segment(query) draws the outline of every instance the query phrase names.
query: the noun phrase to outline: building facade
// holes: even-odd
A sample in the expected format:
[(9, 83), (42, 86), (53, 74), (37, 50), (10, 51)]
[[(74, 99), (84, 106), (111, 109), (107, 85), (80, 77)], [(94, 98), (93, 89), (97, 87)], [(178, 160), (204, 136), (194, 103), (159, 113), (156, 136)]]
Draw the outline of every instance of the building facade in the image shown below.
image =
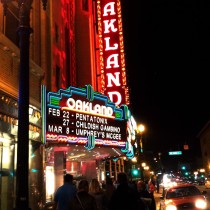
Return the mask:
[(197, 136), (200, 142), (202, 158), (203, 164), (203, 168), (205, 169), (205, 173), (207, 177), (210, 177), (210, 121), (208, 121), (201, 130)]
[[(126, 70), (123, 38), (121, 4), (120, 0), (107, 1), (77, 0), (48, 1), (46, 10), (43, 10), (42, 0), (32, 2), (30, 13), (30, 24), (32, 31), (30, 38), (30, 65), (29, 134), (29, 190), (30, 206), (32, 210), (44, 209), (52, 203), (55, 189), (63, 183), (63, 174), (72, 173), (76, 179), (97, 177), (100, 181), (104, 181), (107, 175), (115, 179), (118, 173), (125, 170), (124, 159), (132, 158), (132, 150), (128, 156), (120, 150), (109, 147), (97, 147), (90, 151), (84, 150), (84, 146), (58, 142), (43, 141), (42, 123), (41, 88), (43, 84), (48, 91), (57, 92), (61, 89), (65, 89), (71, 86), (82, 88), (86, 85), (91, 85), (95, 91), (108, 96), (119, 106), (122, 104), (129, 105), (129, 94), (126, 79)], [(19, 25), (19, 7), (16, 1), (2, 1), (0, 8), (0, 120), (0, 210), (9, 210), (14, 208), (15, 202), (16, 162), (17, 164), (18, 100), (19, 70), (20, 58), (19, 39), (16, 31)], [(129, 131), (129, 140), (134, 141), (134, 131), (131, 125)]]

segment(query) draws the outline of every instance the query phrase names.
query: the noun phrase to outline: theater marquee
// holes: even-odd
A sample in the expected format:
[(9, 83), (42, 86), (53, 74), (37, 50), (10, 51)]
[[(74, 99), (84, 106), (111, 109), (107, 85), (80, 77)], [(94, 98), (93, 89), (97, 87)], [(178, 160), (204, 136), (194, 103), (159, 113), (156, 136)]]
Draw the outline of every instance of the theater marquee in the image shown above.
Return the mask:
[(46, 93), (46, 89), (44, 87), (42, 93), (43, 129), (43, 136), (45, 137), (45, 141), (53, 143), (59, 143), (82, 144), (86, 145), (87, 149), (91, 149), (97, 146), (109, 146), (113, 147), (126, 148), (127, 136), (126, 132), (127, 124), (128, 109), (126, 105), (118, 107), (106, 96), (94, 91), (92, 86), (88, 85), (84, 88), (69, 87), (68, 89), (61, 89), (57, 92), (50, 92)]

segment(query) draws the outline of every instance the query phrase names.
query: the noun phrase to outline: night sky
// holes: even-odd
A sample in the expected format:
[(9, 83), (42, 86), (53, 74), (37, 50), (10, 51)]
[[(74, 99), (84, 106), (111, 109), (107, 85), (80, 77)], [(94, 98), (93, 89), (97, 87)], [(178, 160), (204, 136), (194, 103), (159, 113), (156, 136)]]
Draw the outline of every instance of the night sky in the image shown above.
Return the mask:
[(135, 118), (138, 123), (144, 123), (147, 129), (144, 135), (144, 144), (145, 150), (151, 150), (156, 154), (161, 151), (163, 161), (169, 165), (170, 158), (167, 151), (172, 151), (183, 150), (183, 144), (189, 144), (189, 151), (184, 151), (187, 155), (177, 158), (172, 158), (176, 161), (186, 161), (181, 158), (191, 159), (193, 157), (200, 156), (200, 145), (196, 136), (210, 118), (210, 75), (209, 77), (210, 63), (210, 4), (208, 1), (183, 0), (169, 1), (150, 0), (136, 1), (137, 5), (132, 0), (122, 0), (124, 35), (128, 83), (130, 91), (131, 110)]

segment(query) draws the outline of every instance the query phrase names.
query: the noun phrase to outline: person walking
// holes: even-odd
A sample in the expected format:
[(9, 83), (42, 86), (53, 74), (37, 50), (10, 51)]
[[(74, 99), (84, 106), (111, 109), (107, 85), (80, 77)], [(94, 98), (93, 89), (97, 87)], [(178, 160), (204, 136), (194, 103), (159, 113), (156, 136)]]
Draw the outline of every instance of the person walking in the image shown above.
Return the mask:
[(91, 195), (89, 193), (89, 184), (87, 180), (85, 179), (80, 181), (78, 185), (78, 191), (74, 198), (71, 201), (68, 210), (98, 210), (95, 198)]
[(113, 193), (111, 197), (111, 199), (108, 206), (108, 210), (114, 210), (118, 209), (123, 210), (138, 210), (138, 191), (133, 188), (129, 186), (127, 174), (123, 172), (119, 172), (117, 176), (117, 180), (118, 184), (119, 184), (117, 188)]
[(156, 210), (156, 204), (154, 196), (154, 193), (156, 189), (155, 186), (155, 181), (154, 177), (151, 177), (148, 183), (148, 190), (152, 199), (152, 201), (151, 205), (150, 210)]
[(106, 182), (105, 189), (104, 189), (106, 197), (107, 197), (108, 201), (109, 202), (113, 193), (116, 189), (111, 178), (107, 177)]
[(101, 187), (99, 181), (95, 178), (94, 178), (90, 181), (89, 188), (89, 192), (96, 200), (98, 210), (106, 210), (108, 205), (108, 199), (104, 191)]
[(157, 177), (156, 180), (156, 192), (159, 193), (159, 187), (160, 189), (159, 184), (159, 177)]
[(76, 194), (77, 190), (75, 185), (73, 183), (73, 175), (69, 174), (65, 174), (67, 175), (64, 175), (64, 184), (57, 189), (54, 196), (54, 210), (68, 210), (69, 204), (72, 199), (73, 199)]
[(139, 198), (139, 210), (150, 210), (152, 202), (152, 200), (151, 196), (146, 187), (146, 183), (143, 181), (141, 180), (137, 182), (137, 187)]

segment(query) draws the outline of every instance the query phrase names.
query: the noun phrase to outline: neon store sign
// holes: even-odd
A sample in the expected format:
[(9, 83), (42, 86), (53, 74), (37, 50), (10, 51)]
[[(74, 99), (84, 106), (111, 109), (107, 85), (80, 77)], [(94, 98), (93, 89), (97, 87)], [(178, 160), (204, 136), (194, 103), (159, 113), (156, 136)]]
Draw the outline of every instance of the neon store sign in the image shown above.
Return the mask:
[(127, 144), (127, 118), (129, 111), (126, 105), (117, 106), (106, 96), (94, 91), (91, 85), (88, 85), (83, 88), (70, 87), (67, 89), (61, 89), (57, 92), (47, 92), (45, 86), (42, 87), (42, 114), (43, 134), (45, 142), (58, 143), (83, 144), (88, 149), (92, 149), (96, 146), (108, 146), (121, 148), (123, 152), (127, 152), (126, 148), (129, 148)]
[(97, 3), (97, 10), (99, 42), (99, 50), (101, 78), (102, 93), (108, 96), (114, 103), (118, 105), (123, 104), (129, 104), (128, 90), (126, 84), (126, 77), (124, 51), (123, 35), (122, 26), (121, 9), (120, 0), (112, 0), (114, 1), (106, 0), (98, 0)]

